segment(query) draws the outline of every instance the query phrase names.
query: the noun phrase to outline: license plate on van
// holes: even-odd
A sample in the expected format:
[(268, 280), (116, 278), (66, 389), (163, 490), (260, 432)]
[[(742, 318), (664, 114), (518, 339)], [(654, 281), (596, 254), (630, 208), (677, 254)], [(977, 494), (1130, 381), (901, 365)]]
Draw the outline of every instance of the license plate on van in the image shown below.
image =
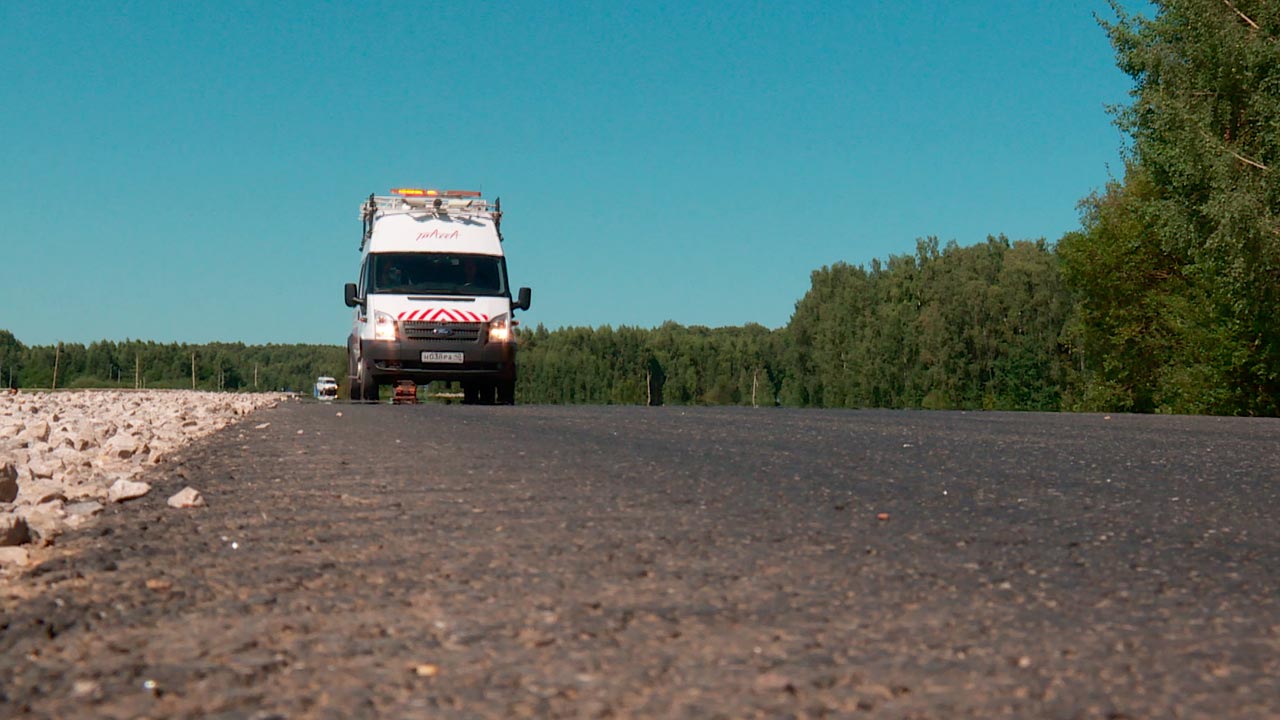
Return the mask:
[(462, 352), (452, 352), (422, 351), (420, 360), (424, 363), (443, 363), (460, 364), (464, 362)]

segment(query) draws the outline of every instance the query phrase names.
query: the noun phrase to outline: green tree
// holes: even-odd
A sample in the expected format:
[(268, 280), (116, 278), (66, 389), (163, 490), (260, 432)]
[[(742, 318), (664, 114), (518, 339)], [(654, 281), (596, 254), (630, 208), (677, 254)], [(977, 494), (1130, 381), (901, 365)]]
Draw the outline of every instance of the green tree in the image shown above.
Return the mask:
[(10, 332), (6, 330), (0, 330), (0, 387), (16, 387), (21, 378), (21, 364), (27, 348)]
[(1085, 201), (1084, 228), (1061, 243), (1065, 274), (1084, 299), (1073, 334), (1079, 370), (1074, 406), (1186, 412), (1277, 414), (1280, 408), (1280, 242), (1280, 84), (1280, 5), (1270, 0), (1157, 0), (1152, 18), (1127, 14), (1115, 2), (1116, 21), (1103, 23), (1116, 50), (1118, 66), (1134, 79), (1133, 103), (1116, 111), (1117, 124), (1133, 138), (1125, 181)]

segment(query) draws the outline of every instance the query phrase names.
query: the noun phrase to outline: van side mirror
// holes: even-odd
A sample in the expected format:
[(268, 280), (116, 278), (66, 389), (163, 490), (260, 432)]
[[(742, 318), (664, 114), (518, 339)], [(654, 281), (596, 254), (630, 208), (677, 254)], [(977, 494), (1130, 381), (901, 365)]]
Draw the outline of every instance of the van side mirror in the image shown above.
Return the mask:
[(521, 287), (518, 292), (518, 300), (513, 306), (515, 309), (528, 310), (531, 303), (531, 289), (527, 287)]
[(345, 304), (349, 307), (355, 307), (362, 304), (357, 297), (357, 285), (353, 283), (347, 283), (344, 287), (344, 296)]

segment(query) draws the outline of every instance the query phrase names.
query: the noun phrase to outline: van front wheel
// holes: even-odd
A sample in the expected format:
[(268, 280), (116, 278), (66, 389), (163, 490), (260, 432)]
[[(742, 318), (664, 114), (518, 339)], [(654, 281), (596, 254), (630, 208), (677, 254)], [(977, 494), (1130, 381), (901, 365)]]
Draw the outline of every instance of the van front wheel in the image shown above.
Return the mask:
[(362, 359), (356, 361), (356, 371), (351, 383), (350, 396), (351, 400), (377, 402), (379, 398), (379, 388)]
[(501, 381), (497, 384), (496, 392), (497, 398), (497, 404), (502, 405), (515, 405), (515, 380)]
[(495, 386), (490, 383), (478, 381), (464, 382), (462, 385), (464, 395), (463, 404), (493, 405), (494, 401)]
[(358, 364), (353, 354), (349, 352), (348, 359), (348, 372), (347, 376), (348, 386), (348, 398), (352, 401), (358, 401), (362, 399), (362, 387), (360, 383), (357, 371)]

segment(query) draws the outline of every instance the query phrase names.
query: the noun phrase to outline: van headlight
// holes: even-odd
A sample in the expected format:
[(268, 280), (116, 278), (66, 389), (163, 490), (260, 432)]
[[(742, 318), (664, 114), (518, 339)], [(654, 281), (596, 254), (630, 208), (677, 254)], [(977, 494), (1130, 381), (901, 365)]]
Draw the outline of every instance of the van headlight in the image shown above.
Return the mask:
[(489, 342), (508, 342), (511, 338), (511, 330), (508, 316), (504, 315), (489, 321), (488, 338)]
[(377, 340), (395, 340), (397, 336), (397, 329), (395, 319), (387, 313), (379, 312), (374, 312), (374, 338)]

